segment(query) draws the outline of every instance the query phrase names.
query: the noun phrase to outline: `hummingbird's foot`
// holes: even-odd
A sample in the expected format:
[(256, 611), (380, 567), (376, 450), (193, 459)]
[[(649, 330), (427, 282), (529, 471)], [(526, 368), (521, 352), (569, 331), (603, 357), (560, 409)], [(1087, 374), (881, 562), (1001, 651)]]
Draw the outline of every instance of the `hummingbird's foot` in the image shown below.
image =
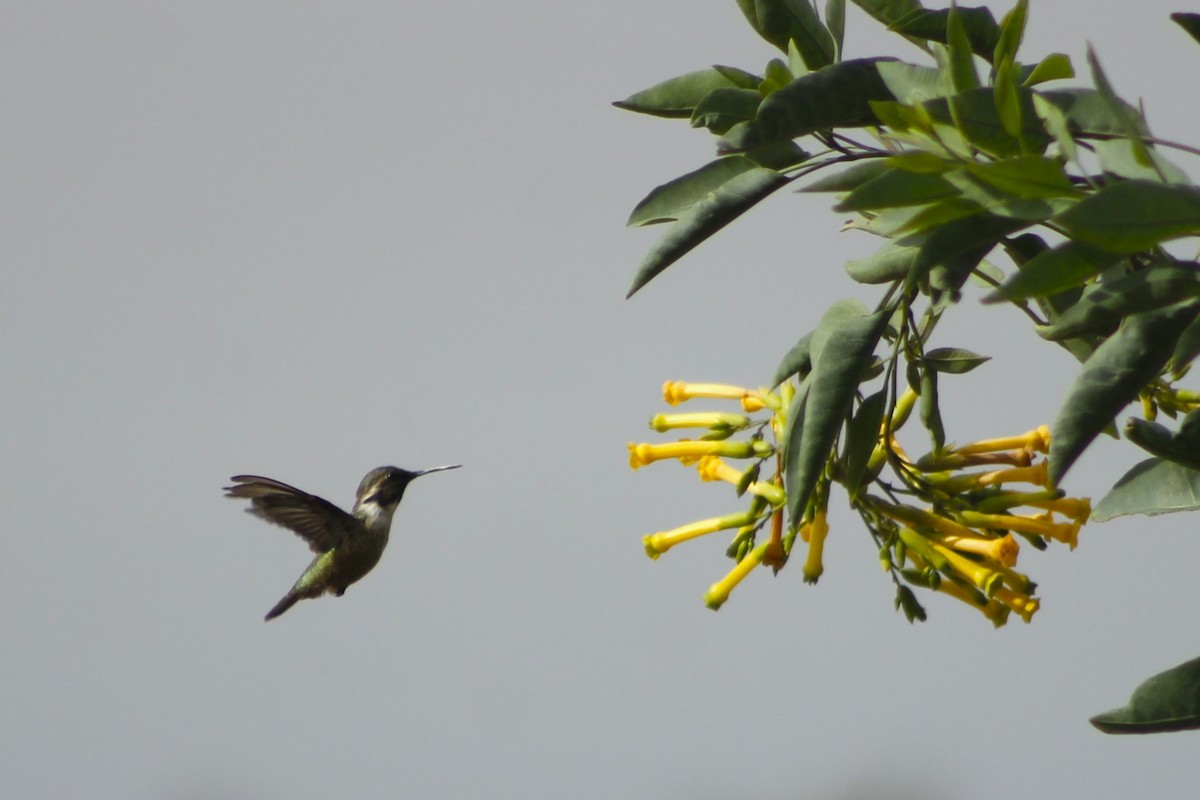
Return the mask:
[(340, 597), (344, 595), (346, 591), (346, 587), (343, 587), (337, 590), (335, 597)]

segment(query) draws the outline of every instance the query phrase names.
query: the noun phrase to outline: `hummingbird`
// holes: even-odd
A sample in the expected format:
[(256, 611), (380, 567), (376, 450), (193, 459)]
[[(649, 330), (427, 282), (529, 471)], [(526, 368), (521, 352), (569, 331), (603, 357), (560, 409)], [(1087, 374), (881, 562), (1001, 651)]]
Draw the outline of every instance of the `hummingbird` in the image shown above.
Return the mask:
[(294, 585), (265, 616), (265, 622), (281, 615), (301, 599), (318, 597), (327, 592), (341, 597), (350, 585), (364, 577), (378, 562), (388, 541), (392, 517), (409, 483), (417, 477), (439, 471), (458, 468), (462, 465), (445, 465), (412, 472), (389, 465), (373, 469), (360, 482), (352, 511), (348, 513), (326, 500), (270, 478), (252, 475), (236, 475), (230, 479), (235, 485), (225, 487), (226, 497), (251, 500), (248, 512), (269, 522), (289, 529), (307, 541), (316, 556)]

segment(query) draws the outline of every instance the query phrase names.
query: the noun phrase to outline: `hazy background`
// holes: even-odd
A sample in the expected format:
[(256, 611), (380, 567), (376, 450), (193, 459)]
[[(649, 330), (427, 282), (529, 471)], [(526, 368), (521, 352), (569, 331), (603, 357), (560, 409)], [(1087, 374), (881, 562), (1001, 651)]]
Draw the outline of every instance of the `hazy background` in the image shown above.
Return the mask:
[[(732, 1), (660, 0), (654, 3), (5, 3), (0, 39), (2, 222), (0, 479), (5, 543), (0, 587), (0, 796), (7, 798), (831, 798), (1192, 797), (1200, 775), (1195, 734), (1111, 739), (1091, 729), (1085, 718), (1122, 702), (1140, 679), (1200, 653), (1191, 601), (1199, 552), (1193, 516), (1125, 519), (1084, 529), (1078, 551), (1027, 552), (1021, 566), (1040, 583), (1043, 606), (1034, 623), (995, 630), (980, 615), (946, 598), (924, 596), (931, 622), (913, 627), (891, 609), (893, 590), (860, 523), (837, 511), (819, 587), (802, 585), (798, 565), (747, 581), (718, 615), (703, 608), (703, 591), (728, 568), (717, 537), (648, 561), (640, 536), (743, 505), (670, 463), (630, 473), (624, 443), (646, 438), (664, 378), (763, 384), (788, 346), (839, 296), (876, 297), (845, 278), (843, 263), (878, 246), (864, 233), (840, 233), (827, 196), (783, 193), (670, 270), (631, 302), (621, 300), (639, 258), (661, 230), (625, 231), (625, 215), (648, 190), (711, 157), (708, 134), (612, 109), (608, 103), (670, 76), (718, 62), (758, 70), (777, 53), (754, 36)], [(465, 468), (418, 481), (405, 498), (383, 563), (344, 597), (303, 603), (269, 626), (261, 618), (309, 562), (304, 542), (245, 514), (219, 492), (232, 473), (265, 473), (347, 505), (362, 474), (381, 463), (414, 468), (453, 461)], [(1090, 39), (1121, 95), (1143, 99), (1156, 134), (1194, 143), (1200, 48), (1166, 18), (1181, 2), (1034, 2), (1023, 60), (1067, 49), (1079, 70)], [(996, 356), (986, 370), (943, 382), (947, 435), (960, 442), (1049, 423), (1074, 366), (1065, 352), (1039, 342), (1015, 310), (988, 306), (937, 339)], [(1139, 455), (1106, 441), (1071, 473), (1067, 489), (1098, 498)], [(851, 10), (846, 54), (922, 56)]]

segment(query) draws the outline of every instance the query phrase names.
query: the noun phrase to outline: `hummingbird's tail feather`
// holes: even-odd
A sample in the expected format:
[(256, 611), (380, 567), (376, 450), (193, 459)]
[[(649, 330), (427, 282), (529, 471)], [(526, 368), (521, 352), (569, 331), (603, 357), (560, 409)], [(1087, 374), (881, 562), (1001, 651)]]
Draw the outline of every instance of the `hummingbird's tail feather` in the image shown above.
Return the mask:
[(281, 615), (293, 606), (297, 602), (305, 596), (290, 590), (265, 616), (264, 621), (269, 621)]

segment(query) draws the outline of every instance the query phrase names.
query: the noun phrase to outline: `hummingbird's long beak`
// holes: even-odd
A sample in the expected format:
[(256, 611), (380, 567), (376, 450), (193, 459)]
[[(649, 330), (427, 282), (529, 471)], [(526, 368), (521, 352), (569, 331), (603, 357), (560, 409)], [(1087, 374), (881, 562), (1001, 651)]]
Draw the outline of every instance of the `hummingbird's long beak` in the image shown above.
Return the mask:
[(424, 475), (435, 472), (459, 468), (463, 465), (444, 465), (421, 470), (415, 472), (414, 477)]

